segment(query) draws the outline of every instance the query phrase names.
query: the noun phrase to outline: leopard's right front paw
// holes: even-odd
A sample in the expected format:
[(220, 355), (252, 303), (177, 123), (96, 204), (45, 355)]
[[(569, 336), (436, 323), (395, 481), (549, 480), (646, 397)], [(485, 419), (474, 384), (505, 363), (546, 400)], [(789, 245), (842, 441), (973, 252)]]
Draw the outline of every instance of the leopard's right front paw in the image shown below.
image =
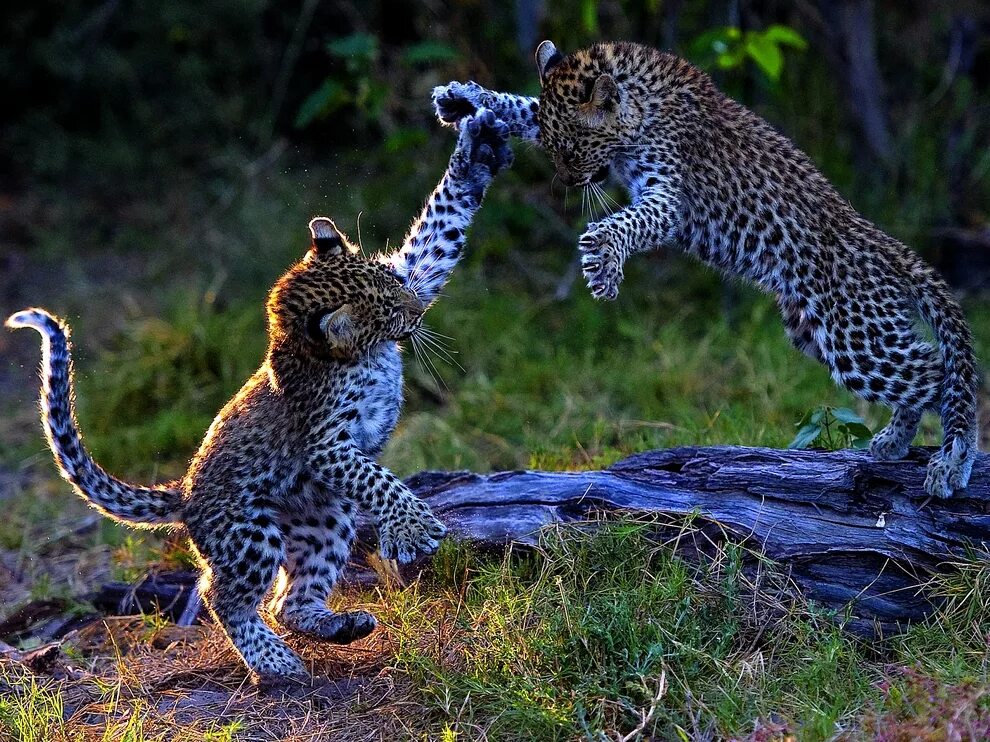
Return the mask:
[(396, 511), (385, 516), (379, 524), (379, 551), (383, 559), (394, 559), (404, 564), (411, 562), (420, 554), (429, 555), (437, 551), (440, 541), (447, 535), (447, 528), (432, 513), (428, 505), (419, 499), (414, 498), (407, 502), (396, 505)]
[(435, 112), (439, 120), (446, 125), (455, 125), (466, 117), (474, 115), (480, 108), (484, 107), (485, 97), (488, 92), (485, 88), (472, 81), (462, 83), (454, 81), (443, 86), (436, 86), (432, 92), (432, 100)]
[(926, 493), (930, 496), (940, 498), (949, 498), (956, 492), (965, 489), (968, 485), (975, 457), (975, 447), (963, 438), (956, 438), (950, 443), (946, 444), (932, 455), (929, 461), (925, 485)]

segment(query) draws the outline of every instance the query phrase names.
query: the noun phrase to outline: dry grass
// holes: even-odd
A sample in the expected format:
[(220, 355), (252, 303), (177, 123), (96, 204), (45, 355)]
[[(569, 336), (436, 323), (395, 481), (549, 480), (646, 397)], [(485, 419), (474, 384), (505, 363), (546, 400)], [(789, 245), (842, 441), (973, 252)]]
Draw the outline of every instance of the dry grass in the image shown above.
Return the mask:
[(106, 619), (68, 637), (56, 665), (39, 675), (10, 660), (0, 661), (0, 727), (19, 739), (31, 739), (28, 727), (38, 730), (37, 740), (175, 739), (314, 740), (389, 740), (422, 736), (423, 709), (413, 701), (410, 681), (388, 672), (388, 642), (381, 631), (371, 640), (344, 649), (293, 638), (292, 644), (301, 652), (316, 676), (335, 679), (333, 683), (312, 692), (290, 695), (261, 691), (249, 684), (242, 666), (217, 627), (151, 627), (140, 617)]

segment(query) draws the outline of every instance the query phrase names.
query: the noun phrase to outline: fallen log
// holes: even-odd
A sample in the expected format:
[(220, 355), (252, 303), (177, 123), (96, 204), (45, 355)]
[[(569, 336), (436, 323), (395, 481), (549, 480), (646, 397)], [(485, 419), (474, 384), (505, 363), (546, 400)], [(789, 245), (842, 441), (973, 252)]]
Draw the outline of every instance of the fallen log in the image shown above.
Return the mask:
[[(953, 570), (952, 562), (990, 559), (990, 455), (979, 455), (968, 490), (946, 501), (927, 498), (922, 488), (930, 449), (913, 448), (904, 462), (877, 462), (864, 452), (848, 450), (830, 452), (734, 447), (706, 447), (650, 451), (631, 456), (602, 471), (572, 472), (519, 471), (482, 474), (467, 472), (423, 472), (406, 480), (414, 492), (428, 501), (454, 537), (487, 549), (502, 551), (508, 544), (536, 545), (542, 529), (555, 524), (592, 523), (603, 514), (670, 516), (668, 528), (679, 529), (677, 520), (691, 517), (691, 537), (677, 539), (681, 554), (694, 559), (731, 539), (778, 563), (807, 597), (843, 613), (851, 630), (870, 636), (895, 631), (903, 624), (926, 617), (936, 604), (924, 587), (933, 575)], [(62, 616), (63, 604), (40, 600), (16, 612), (0, 626), (0, 639), (56, 639), (100, 616), (158, 611), (185, 626), (204, 613), (195, 593), (195, 571), (151, 573), (136, 584), (110, 583), (87, 597), (99, 613), (82, 616)], [(360, 558), (366, 550), (358, 548), (343, 581), (362, 585), (375, 578)], [(373, 522), (366, 519), (359, 530), (359, 538), (371, 550), (376, 541)]]
[(990, 557), (990, 455), (979, 455), (968, 490), (944, 501), (926, 497), (923, 488), (926, 463), (933, 450), (914, 448), (903, 462), (878, 462), (864, 452), (849, 450), (829, 452), (736, 447), (704, 447), (651, 451), (631, 456), (602, 471), (574, 472), (515, 471), (481, 475), (468, 472), (424, 472), (407, 480), (413, 491), (428, 501), (455, 537), (489, 548), (503, 548), (508, 542), (535, 545), (541, 528), (551, 524), (586, 521), (603, 512), (691, 516), (706, 530), (705, 539), (730, 538), (750, 547), (782, 565), (808, 598), (851, 614), (850, 629), (867, 634), (892, 631), (905, 622), (922, 618), (934, 608), (933, 601), (922, 587), (933, 574), (951, 569), (950, 562)]

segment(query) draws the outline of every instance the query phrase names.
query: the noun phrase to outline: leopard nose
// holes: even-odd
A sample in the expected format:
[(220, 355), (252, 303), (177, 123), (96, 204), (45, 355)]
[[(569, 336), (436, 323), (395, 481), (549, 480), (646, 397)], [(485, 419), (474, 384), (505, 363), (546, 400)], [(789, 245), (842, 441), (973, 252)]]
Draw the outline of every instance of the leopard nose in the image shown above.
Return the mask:
[(571, 187), (578, 185), (577, 180), (571, 175), (570, 171), (563, 167), (558, 165), (556, 169), (557, 177), (564, 186)]
[(410, 291), (406, 291), (403, 304), (411, 316), (418, 316), (424, 314), (428, 307), (419, 297), (415, 292)]

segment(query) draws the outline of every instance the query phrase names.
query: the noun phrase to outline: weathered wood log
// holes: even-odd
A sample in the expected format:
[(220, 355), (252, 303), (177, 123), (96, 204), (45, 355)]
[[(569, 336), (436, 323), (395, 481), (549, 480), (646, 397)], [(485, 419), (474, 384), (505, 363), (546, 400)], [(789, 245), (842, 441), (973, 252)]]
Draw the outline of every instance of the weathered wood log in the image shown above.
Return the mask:
[(509, 542), (534, 544), (543, 526), (590, 519), (597, 512), (628, 512), (696, 516), (695, 523), (710, 526), (708, 536), (721, 534), (751, 546), (784, 567), (808, 597), (835, 608), (849, 608), (856, 618), (850, 628), (867, 633), (892, 630), (899, 624), (928, 615), (934, 604), (920, 587), (933, 573), (947, 569), (950, 560), (987, 557), (990, 549), (990, 455), (979, 455), (968, 490), (944, 501), (926, 498), (923, 488), (926, 464), (932, 450), (915, 448), (903, 462), (877, 462), (865, 452), (849, 450), (830, 452), (734, 447), (706, 447), (651, 451), (631, 456), (602, 471), (576, 472), (519, 471), (490, 474), (424, 472), (407, 480), (414, 492), (428, 501), (456, 538), (499, 549)]
[[(730, 538), (780, 563), (806, 596), (835, 609), (850, 609), (849, 629), (866, 634), (896, 630), (899, 625), (925, 617), (935, 606), (922, 586), (933, 574), (951, 569), (951, 560), (990, 558), (990, 455), (979, 455), (968, 490), (948, 500), (927, 499), (922, 488), (930, 450), (914, 448), (903, 462), (876, 462), (867, 453), (850, 450), (831, 452), (732, 447), (708, 447), (651, 451), (631, 456), (602, 471), (574, 472), (515, 471), (482, 475), (469, 472), (424, 472), (406, 480), (415, 493), (427, 500), (455, 537), (489, 549), (503, 550), (508, 543), (536, 545), (542, 528), (553, 524), (591, 522), (602, 513), (670, 515), (673, 529), (679, 517), (691, 516), (693, 538), (679, 538), (680, 551), (690, 559)], [(29, 635), (51, 642), (99, 615), (157, 611), (185, 625), (203, 613), (195, 594), (196, 572), (151, 573), (135, 585), (111, 582), (87, 597), (100, 613), (79, 617), (60, 616), (65, 606), (44, 600), (25, 607), (0, 625), (0, 639), (17, 639)], [(365, 565), (350, 564), (343, 580), (362, 584), (372, 578)], [(371, 520), (360, 527), (358, 536), (372, 546), (376, 540)]]
[(108, 615), (126, 615), (157, 612), (180, 625), (191, 625), (199, 612), (201, 606), (196, 589), (198, 574), (192, 571), (177, 571), (153, 572), (146, 575), (137, 583), (113, 582), (105, 584), (96, 592), (89, 596), (89, 602), (98, 610)]

